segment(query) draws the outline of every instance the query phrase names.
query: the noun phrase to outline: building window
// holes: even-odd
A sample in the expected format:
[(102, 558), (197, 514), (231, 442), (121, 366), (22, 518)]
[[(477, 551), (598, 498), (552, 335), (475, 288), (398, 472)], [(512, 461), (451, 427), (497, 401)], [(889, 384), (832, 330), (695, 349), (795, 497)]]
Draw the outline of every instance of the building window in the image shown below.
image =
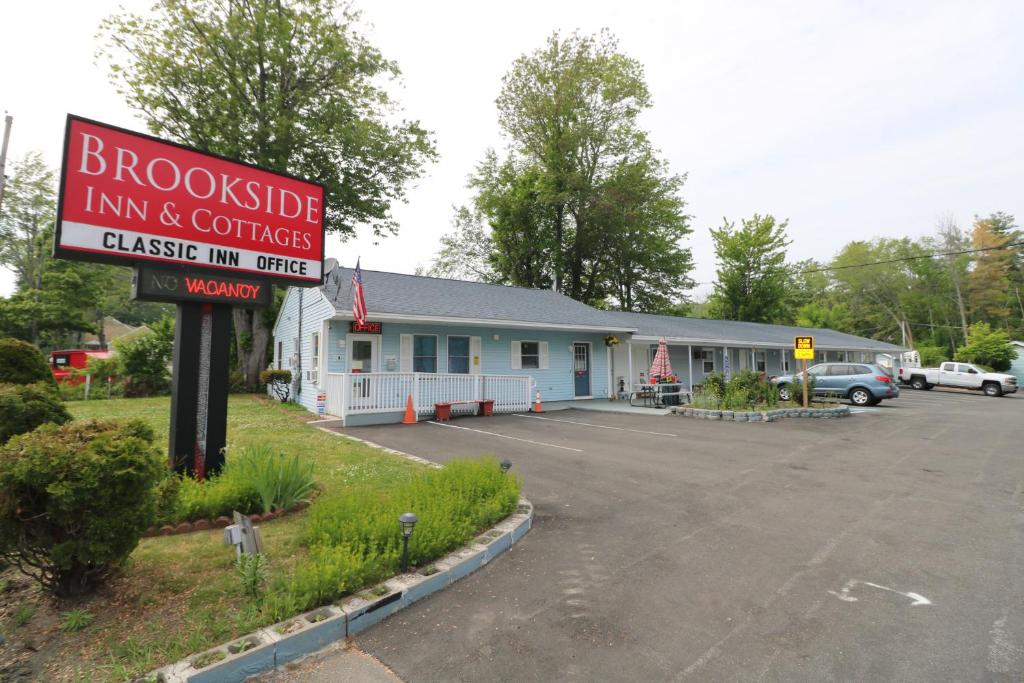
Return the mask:
[(702, 371), (705, 375), (715, 373), (714, 350), (712, 349), (702, 349), (697, 353), (699, 353), (702, 366)]
[(520, 343), (521, 368), (526, 369), (540, 369), (540, 355), (539, 342), (524, 341)]
[(470, 338), (467, 336), (450, 336), (448, 339), (448, 373), (469, 374), (470, 362)]
[(315, 370), (319, 368), (320, 345), (320, 337), (319, 333), (313, 333), (311, 336), (311, 369)]
[(437, 337), (433, 335), (413, 335), (413, 372), (437, 373)]
[(766, 352), (762, 351), (756, 351), (755, 354), (755, 371), (762, 373), (766, 373)]
[(784, 351), (781, 353), (782, 357), (782, 373), (786, 374), (790, 373), (790, 360), (788, 354)]
[(278, 341), (277, 346), (277, 356), (276, 361), (277, 369), (279, 370), (283, 369), (283, 342)]

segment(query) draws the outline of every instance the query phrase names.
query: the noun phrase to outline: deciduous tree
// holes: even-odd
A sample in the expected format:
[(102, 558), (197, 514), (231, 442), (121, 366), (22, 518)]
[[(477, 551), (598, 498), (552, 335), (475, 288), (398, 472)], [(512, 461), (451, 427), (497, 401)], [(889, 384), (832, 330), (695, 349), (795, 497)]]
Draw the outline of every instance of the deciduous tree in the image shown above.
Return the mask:
[[(335, 0), (158, 0), (151, 15), (143, 16), (127, 13), (109, 18), (102, 26), (113, 81), (132, 106), (142, 113), (151, 132), (209, 151), (320, 182), (325, 186), (325, 225), (331, 231), (347, 238), (363, 225), (382, 235), (397, 229), (389, 207), (405, 198), (407, 183), (420, 175), (423, 164), (436, 155), (429, 135), (417, 122), (398, 119), (396, 105), (381, 81), (398, 78), (399, 66), (386, 58), (357, 31), (358, 14)], [(255, 387), (266, 363), (269, 329), (261, 313), (237, 308), (234, 319), (238, 360), (248, 384)]]
[(786, 248), (790, 243), (786, 235), (787, 221), (778, 222), (770, 213), (763, 216), (756, 214), (751, 219), (742, 219), (740, 228), (726, 219), (721, 228), (710, 231), (714, 241), (718, 267), (714, 292), (711, 299), (711, 315), (716, 318), (757, 322), (775, 322), (786, 316), (785, 303), (791, 274), (785, 263)]

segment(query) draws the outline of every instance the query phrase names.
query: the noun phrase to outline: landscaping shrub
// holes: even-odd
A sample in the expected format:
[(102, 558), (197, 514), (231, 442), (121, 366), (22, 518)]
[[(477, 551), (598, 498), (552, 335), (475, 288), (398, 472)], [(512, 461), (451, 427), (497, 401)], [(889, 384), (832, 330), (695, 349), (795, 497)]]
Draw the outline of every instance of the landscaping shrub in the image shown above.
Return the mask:
[(420, 518), (408, 545), (411, 565), (421, 565), (471, 540), (475, 534), (513, 512), (519, 499), (519, 483), (513, 475), (503, 475), (496, 460), (485, 459), (474, 461), (452, 461), (440, 469), (422, 473), (380, 494), (362, 490), (321, 503), (312, 508), (303, 540), (309, 547), (309, 555), (296, 569), (290, 582), (277, 588), (288, 596), (275, 598), (284, 604), (270, 609), (308, 609), (335, 599), (368, 583), (398, 572), (402, 548), (402, 539), (397, 519), (402, 512), (413, 511)]
[(153, 523), (156, 509), (155, 488), (162, 475), (163, 460), (153, 444), (153, 431), (141, 421), (113, 421), (95, 420), (43, 426), (32, 432), (15, 437), (0, 449), (0, 554), (59, 596), (79, 595), (93, 589), (119, 567), (137, 545), (143, 531)]
[(292, 373), (288, 370), (267, 369), (260, 373), (260, 383), (268, 387), (276, 398), (282, 402), (289, 400), (292, 381)]
[(286, 456), (264, 446), (244, 448), (238, 455), (229, 454), (222, 472), (202, 481), (170, 474), (156, 486), (157, 508), (157, 524), (166, 524), (212, 518), (237, 511), (243, 514), (289, 509), (299, 502), (307, 500), (315, 484), (313, 476), (314, 465), (296, 456)]
[(71, 420), (71, 416), (57, 396), (55, 389), (49, 385), (40, 383), (32, 385), (0, 384), (0, 446), (14, 436), (31, 431), (46, 423), (62, 424)]
[(0, 342), (0, 383), (4, 383), (24, 385), (40, 382), (54, 386), (56, 382), (53, 376), (46, 358), (40, 350), (33, 344), (14, 338), (2, 338)]
[(115, 342), (119, 369), (124, 378), (124, 396), (133, 397), (154, 395), (165, 392), (169, 387), (170, 378), (169, 367), (174, 344), (174, 320), (166, 316), (151, 326), (152, 333), (135, 335)]
[(260, 507), (259, 494), (252, 484), (232, 475), (228, 466), (222, 473), (200, 481), (187, 477), (181, 478), (178, 500), (173, 521), (192, 521), (198, 519), (208, 519), (223, 515), (231, 515), (234, 510), (246, 514), (258, 511)]
[(738, 371), (727, 383), (721, 373), (714, 373), (705, 379), (703, 391), (694, 397), (693, 403), (694, 407), (702, 408), (746, 411), (759, 410), (776, 406), (778, 402), (778, 390), (766, 381), (761, 373), (747, 369)]
[(306, 501), (314, 486), (313, 470), (314, 466), (312, 462), (306, 462), (296, 455), (288, 456), (275, 452), (266, 445), (244, 448), (240, 454), (230, 459), (231, 476), (252, 486), (258, 493), (262, 512), (266, 513), (276, 509), (287, 509), (301, 501)]

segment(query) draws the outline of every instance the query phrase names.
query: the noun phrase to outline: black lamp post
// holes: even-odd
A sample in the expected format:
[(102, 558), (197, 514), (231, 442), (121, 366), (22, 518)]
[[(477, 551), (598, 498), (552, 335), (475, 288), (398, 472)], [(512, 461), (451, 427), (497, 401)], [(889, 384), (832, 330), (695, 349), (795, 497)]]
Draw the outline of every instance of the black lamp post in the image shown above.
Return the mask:
[(512, 462), (506, 458), (500, 462), (500, 466), (503, 475), (507, 473), (512, 466)]
[(404, 573), (408, 568), (408, 541), (418, 520), (417, 516), (411, 512), (406, 512), (399, 517), (399, 521), (403, 538), (403, 549), (401, 561), (401, 569)]

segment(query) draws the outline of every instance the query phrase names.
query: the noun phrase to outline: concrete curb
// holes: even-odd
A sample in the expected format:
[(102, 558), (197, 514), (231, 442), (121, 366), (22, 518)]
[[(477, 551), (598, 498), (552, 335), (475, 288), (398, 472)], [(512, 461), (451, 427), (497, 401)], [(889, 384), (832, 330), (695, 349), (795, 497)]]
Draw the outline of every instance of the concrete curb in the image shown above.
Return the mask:
[[(251, 676), (266, 672), (286, 663), (313, 653), (334, 642), (355, 635), (400, 610), (444, 588), (484, 566), (523, 537), (533, 525), (534, 508), (526, 498), (520, 498), (516, 511), (492, 528), (478, 536), (470, 545), (446, 555), (417, 572), (398, 575), (356, 595), (296, 616), (169, 665), (136, 679), (134, 683), (241, 683)], [(220, 658), (197, 669), (193, 663), (205, 657)]]

